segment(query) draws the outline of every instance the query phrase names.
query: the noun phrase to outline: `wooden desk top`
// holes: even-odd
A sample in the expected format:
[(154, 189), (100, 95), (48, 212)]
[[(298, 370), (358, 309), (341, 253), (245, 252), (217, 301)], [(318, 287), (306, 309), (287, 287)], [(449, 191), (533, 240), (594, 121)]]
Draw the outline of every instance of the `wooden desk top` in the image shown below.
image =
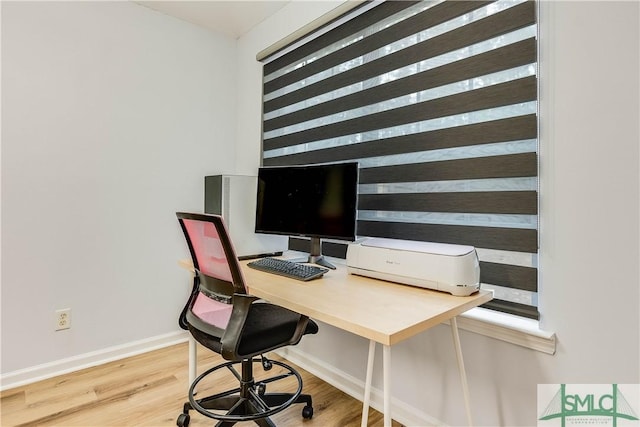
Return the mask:
[[(392, 345), (452, 318), (468, 310), (491, 300), (493, 295), (490, 291), (482, 290), (470, 296), (465, 297), (455, 296), (441, 292), (348, 274), (345, 265), (337, 264), (337, 270), (330, 270), (320, 279), (305, 282), (259, 271), (246, 266), (249, 261), (241, 261), (242, 270), (251, 294), (309, 317), (386, 345)], [(182, 267), (192, 269), (191, 260), (179, 261)]]
[(241, 262), (245, 278), (251, 294), (305, 315), (309, 317), (386, 345), (392, 345), (434, 326), (492, 299), (491, 291), (482, 290), (468, 297), (453, 296), (445, 293), (348, 274), (345, 265), (337, 265), (337, 270), (328, 271), (321, 279), (304, 282), (258, 271), (247, 267), (246, 262)]

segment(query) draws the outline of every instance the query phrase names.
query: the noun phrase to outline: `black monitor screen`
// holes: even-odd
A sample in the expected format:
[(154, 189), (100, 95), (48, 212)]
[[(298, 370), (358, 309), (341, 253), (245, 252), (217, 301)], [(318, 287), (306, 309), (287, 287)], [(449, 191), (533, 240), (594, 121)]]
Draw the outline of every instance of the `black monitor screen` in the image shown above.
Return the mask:
[(356, 222), (358, 171), (358, 163), (342, 163), (305, 166), (271, 167), (260, 168), (258, 174), (258, 184), (255, 232), (319, 238), (330, 238), (342, 240), (355, 240)]

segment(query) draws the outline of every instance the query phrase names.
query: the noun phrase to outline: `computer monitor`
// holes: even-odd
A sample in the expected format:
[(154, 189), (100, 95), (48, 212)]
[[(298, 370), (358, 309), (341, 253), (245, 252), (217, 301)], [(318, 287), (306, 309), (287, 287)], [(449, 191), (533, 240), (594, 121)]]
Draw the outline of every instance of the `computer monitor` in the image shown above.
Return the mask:
[(270, 167), (259, 168), (258, 176), (255, 232), (260, 233), (310, 237), (311, 241), (310, 256), (303, 261), (317, 264), (330, 268), (336, 268), (325, 260), (321, 252), (321, 238), (355, 241), (356, 227), (358, 173), (358, 162), (298, 166)]

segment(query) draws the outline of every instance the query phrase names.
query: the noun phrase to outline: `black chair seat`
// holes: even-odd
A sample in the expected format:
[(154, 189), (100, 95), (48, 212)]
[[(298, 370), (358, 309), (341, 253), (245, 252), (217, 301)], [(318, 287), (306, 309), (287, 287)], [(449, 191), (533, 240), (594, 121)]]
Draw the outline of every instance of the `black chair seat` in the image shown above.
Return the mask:
[[(252, 305), (246, 320), (241, 339), (238, 354), (250, 354), (259, 353), (261, 349), (271, 348), (280, 343), (289, 339), (293, 334), (300, 320), (301, 315), (285, 308), (267, 303), (256, 303)], [(196, 340), (205, 347), (218, 353), (222, 352), (220, 338), (199, 330), (190, 324), (189, 331)], [(318, 326), (313, 320), (308, 319), (304, 334), (314, 334), (318, 332)]]

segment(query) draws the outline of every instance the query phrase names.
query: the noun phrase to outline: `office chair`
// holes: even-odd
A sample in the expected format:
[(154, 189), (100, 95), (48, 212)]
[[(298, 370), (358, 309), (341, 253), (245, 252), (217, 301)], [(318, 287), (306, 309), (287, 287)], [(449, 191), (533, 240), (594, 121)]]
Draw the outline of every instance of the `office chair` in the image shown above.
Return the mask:
[[(307, 317), (278, 306), (267, 303), (249, 294), (231, 241), (221, 216), (189, 213), (176, 213), (190, 251), (195, 272), (192, 291), (179, 319), (179, 326), (190, 331), (191, 335), (203, 346), (221, 355), (227, 362), (209, 369), (196, 378), (189, 388), (188, 400), (176, 422), (179, 427), (188, 427), (190, 420), (189, 410), (194, 409), (201, 414), (219, 421), (217, 427), (227, 427), (242, 421), (253, 421), (262, 427), (275, 426), (269, 417), (296, 403), (305, 403), (302, 413), (303, 418), (309, 419), (313, 416), (312, 397), (302, 393), (302, 379), (297, 371), (282, 362), (268, 359), (263, 354), (280, 347), (297, 344), (304, 334), (315, 334), (318, 330), (318, 325)], [(206, 397), (195, 398), (196, 388), (206, 377), (208, 382), (217, 382), (219, 376), (227, 368), (238, 381), (238, 386)], [(289, 388), (297, 379), (297, 390), (293, 392), (267, 392), (267, 387)], [(254, 377), (254, 363), (261, 363), (264, 372), (259, 380)], [(280, 367), (275, 374), (265, 373), (275, 365)], [(240, 373), (236, 368), (239, 364)]]

